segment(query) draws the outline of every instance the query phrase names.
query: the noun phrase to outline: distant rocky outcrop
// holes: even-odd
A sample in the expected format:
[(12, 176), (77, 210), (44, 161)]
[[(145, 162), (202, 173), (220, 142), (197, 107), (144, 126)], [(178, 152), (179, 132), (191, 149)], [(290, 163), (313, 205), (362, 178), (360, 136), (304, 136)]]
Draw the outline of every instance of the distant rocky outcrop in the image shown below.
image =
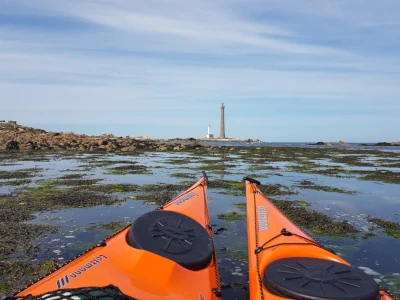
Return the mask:
[(309, 144), (310, 145), (314, 145), (327, 146), (331, 146), (335, 145), (331, 142), (321, 142), (320, 140), (320, 142)]
[(348, 146), (348, 143), (345, 142), (341, 140), (339, 142), (340, 147), (341, 146)]
[(375, 146), (400, 146), (400, 141), (396, 141), (398, 142), (380, 142), (373, 145)]
[(179, 144), (179, 145), (168, 142), (159, 142), (151, 140), (147, 136), (140, 139), (116, 137), (110, 134), (106, 134), (101, 136), (91, 136), (83, 135), (70, 132), (66, 133), (62, 132), (48, 132), (44, 130), (27, 127), (20, 125), (14, 122), (0, 122), (0, 150), (66, 150), (92, 152), (112, 151), (131, 152), (139, 150), (166, 151), (177, 151), (193, 149), (197, 149), (203, 147), (194, 140), (189, 145)]

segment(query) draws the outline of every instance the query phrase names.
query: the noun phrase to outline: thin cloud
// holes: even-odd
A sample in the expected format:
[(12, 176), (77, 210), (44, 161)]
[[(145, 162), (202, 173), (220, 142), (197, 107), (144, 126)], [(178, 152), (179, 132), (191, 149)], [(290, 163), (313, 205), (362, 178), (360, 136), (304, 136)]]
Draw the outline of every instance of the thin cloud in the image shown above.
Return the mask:
[[(249, 130), (248, 125), (242, 127), (241, 122), (256, 122), (261, 127), (283, 128), (287, 136), (293, 136), (290, 130), (304, 129), (297, 139), (306, 138), (313, 128), (326, 121), (332, 129), (331, 135), (341, 135), (344, 127), (355, 128), (359, 137), (363, 128), (372, 124), (377, 128), (368, 132), (377, 136), (386, 130), (393, 136), (400, 123), (393, 117), (400, 108), (396, 102), (400, 96), (399, 82), (400, 42), (395, 37), (398, 32), (396, 14), (397, 3), (388, 1), (388, 5), (370, 1), (358, 9), (356, 4), (342, 1), (323, 1), (310, 4), (304, 1), (256, 1), (250, 0), (192, 1), (174, 0), (167, 3), (159, 1), (76, 1), (68, 2), (40, 1), (30, 2), (17, 0), (0, 2), (0, 117), (28, 121), (32, 124), (100, 124), (105, 121), (122, 126), (130, 122), (134, 125), (168, 124), (173, 127), (181, 121), (186, 125), (198, 126), (199, 133), (207, 123), (218, 123), (218, 109), (221, 101), (227, 103), (227, 121), (233, 132), (241, 133)], [(151, 109), (163, 112), (155, 117), (150, 113)], [(187, 128), (180, 128), (182, 134), (188, 134)], [(284, 125), (296, 121), (296, 125)], [(340, 126), (334, 124), (340, 119)], [(387, 118), (383, 113), (387, 109)]]

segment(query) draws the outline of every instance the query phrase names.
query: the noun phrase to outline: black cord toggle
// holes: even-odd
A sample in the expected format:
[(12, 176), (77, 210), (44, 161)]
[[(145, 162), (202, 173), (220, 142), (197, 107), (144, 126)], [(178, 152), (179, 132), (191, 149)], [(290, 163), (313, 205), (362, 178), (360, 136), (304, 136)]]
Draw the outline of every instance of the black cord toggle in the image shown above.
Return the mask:
[(263, 249), (262, 247), (259, 247), (255, 249), (255, 254), (259, 254)]
[(285, 229), (287, 228), (283, 228), (281, 231), (281, 234), (285, 236), (291, 236), (294, 235), (290, 232)]
[(215, 295), (215, 296), (219, 297), (223, 296), (222, 295), (221, 291), (217, 288), (213, 288), (212, 291)]

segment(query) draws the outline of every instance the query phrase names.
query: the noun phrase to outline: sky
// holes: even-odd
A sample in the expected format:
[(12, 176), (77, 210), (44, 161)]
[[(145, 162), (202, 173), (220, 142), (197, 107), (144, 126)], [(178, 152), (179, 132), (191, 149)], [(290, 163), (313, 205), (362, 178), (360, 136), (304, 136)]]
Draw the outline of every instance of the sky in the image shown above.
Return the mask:
[(359, 142), (400, 141), (400, 0), (326, 0), (322, 1), (284, 0), (194, 0), (145, 1), (79, 0), (60, 1), (46, 0), (0, 0), (0, 120), (15, 120), (21, 124), (51, 131), (70, 131), (89, 134), (113, 133), (119, 136), (149, 136), (153, 138), (204, 137), (209, 123), (213, 134), (219, 136), (220, 103), (225, 103), (226, 137), (253, 138), (268, 142), (344, 141)]

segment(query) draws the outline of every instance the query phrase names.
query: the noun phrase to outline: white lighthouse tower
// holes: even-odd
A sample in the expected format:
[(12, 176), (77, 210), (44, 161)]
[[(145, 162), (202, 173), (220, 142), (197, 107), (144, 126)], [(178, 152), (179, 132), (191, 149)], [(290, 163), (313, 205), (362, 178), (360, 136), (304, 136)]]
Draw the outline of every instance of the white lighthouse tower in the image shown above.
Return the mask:
[(211, 134), (211, 127), (209, 123), (208, 128), (208, 135), (207, 133), (206, 138), (211, 139), (209, 138), (214, 138), (214, 136), (215, 135)]

